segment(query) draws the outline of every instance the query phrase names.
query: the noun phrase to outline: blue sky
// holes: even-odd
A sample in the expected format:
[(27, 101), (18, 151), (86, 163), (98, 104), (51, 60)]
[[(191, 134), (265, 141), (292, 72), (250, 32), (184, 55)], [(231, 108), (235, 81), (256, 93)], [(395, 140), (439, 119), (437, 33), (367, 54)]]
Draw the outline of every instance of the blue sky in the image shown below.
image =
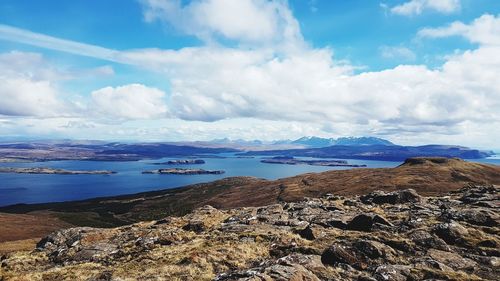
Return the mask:
[(500, 85), (491, 79), (499, 72), (500, 0), (397, 0), (392, 1), (262, 0), (196, 0), (192, 1), (150, 0), (26, 1), (5, 0), (0, 3), (0, 75), (3, 81), (0, 92), (0, 133), (7, 138), (84, 138), (120, 140), (203, 140), (222, 137), (269, 140), (314, 135), (333, 137), (353, 135), (374, 135), (407, 145), (433, 142), (462, 144), (476, 147), (499, 148), (491, 137), (500, 123)]

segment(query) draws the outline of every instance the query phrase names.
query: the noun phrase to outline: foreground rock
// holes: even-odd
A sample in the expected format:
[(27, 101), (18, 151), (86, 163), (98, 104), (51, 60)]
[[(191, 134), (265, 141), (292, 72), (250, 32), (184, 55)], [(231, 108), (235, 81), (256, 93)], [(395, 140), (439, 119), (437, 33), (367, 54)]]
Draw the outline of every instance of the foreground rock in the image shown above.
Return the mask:
[(183, 217), (169, 217), (159, 220), (110, 229), (82, 227), (58, 231), (42, 239), (34, 251), (11, 253), (1, 258), (0, 280), (373, 280), (497, 280), (500, 275), (500, 236), (498, 207), (499, 201), (499, 188), (492, 186), (469, 186), (443, 197), (422, 197), (411, 189), (386, 193), (376, 192), (363, 196), (344, 197), (332, 195), (290, 203), (282, 203), (265, 206), (220, 210), (207, 205)]

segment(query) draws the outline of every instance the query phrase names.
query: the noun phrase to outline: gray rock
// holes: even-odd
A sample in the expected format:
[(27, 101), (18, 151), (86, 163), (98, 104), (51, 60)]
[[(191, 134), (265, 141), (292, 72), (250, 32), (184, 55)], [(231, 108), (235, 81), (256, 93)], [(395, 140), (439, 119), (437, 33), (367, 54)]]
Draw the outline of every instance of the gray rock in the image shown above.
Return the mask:
[(375, 223), (388, 226), (393, 226), (391, 223), (381, 216), (376, 214), (370, 214), (372, 213), (368, 214), (360, 214), (353, 218), (348, 224), (346, 228), (350, 230), (367, 231), (371, 231)]
[(401, 190), (388, 193), (381, 191), (376, 191), (360, 197), (361, 201), (366, 204), (396, 204), (413, 203), (420, 202), (421, 198), (420, 197), (415, 190), (411, 189), (404, 189), (406, 190)]

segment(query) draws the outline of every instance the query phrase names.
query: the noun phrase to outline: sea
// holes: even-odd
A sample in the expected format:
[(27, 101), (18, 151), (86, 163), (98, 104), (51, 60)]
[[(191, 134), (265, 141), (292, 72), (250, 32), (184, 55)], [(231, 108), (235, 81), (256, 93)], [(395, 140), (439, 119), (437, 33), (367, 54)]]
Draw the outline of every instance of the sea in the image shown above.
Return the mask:
[[(73, 170), (110, 170), (118, 173), (107, 175), (69, 175), (47, 174), (22, 174), (0, 173), (0, 206), (4, 206), (21, 203), (35, 203), (58, 202), (135, 193), (179, 187), (197, 183), (208, 182), (228, 177), (239, 176), (250, 176), (272, 180), (307, 173), (316, 173), (331, 170), (351, 169), (347, 167), (329, 167), (305, 165), (289, 165), (260, 163), (261, 157), (247, 158), (240, 158), (230, 153), (195, 158), (205, 160), (206, 164), (196, 165), (155, 165), (155, 163), (185, 158), (165, 158), (152, 160), (130, 161), (55, 161), (24, 163), (0, 163), (0, 167), (46, 167)], [(143, 171), (167, 167), (198, 168), (209, 170), (224, 170), (225, 174), (217, 175), (188, 175), (142, 174)], [(369, 168), (395, 167), (401, 164), (400, 162), (345, 159), (350, 164), (365, 164)], [(500, 158), (487, 158), (472, 161), (500, 165)]]

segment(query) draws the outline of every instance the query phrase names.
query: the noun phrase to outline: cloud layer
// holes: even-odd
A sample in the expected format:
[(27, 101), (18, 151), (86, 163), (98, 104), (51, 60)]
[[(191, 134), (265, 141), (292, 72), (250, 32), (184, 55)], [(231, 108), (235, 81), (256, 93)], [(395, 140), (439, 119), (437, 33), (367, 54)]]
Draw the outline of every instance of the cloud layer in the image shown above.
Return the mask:
[[(0, 96), (9, 98), (0, 100), (0, 114), (14, 116), (23, 115), (39, 117), (66, 117), (66, 121), (51, 119), (53, 126), (59, 128), (113, 131), (117, 134), (157, 134), (161, 123), (171, 123), (163, 134), (198, 134), (203, 137), (217, 131), (223, 132), (228, 125), (234, 130), (254, 132), (256, 137), (267, 138), (266, 127), (277, 138), (281, 137), (280, 130), (302, 134), (371, 135), (438, 139), (442, 136), (458, 135), (483, 140), (486, 127), (500, 124), (500, 82), (496, 77), (500, 71), (500, 16), (484, 15), (469, 23), (455, 22), (445, 26), (423, 28), (416, 35), (423, 43), (449, 36), (460, 36), (477, 45), (473, 49), (449, 55), (439, 68), (408, 64), (381, 71), (357, 72), (354, 66), (335, 58), (332, 48), (313, 48), (302, 37), (298, 23), (285, 1), (246, 0), (237, 5), (228, 0), (197, 0), (184, 5), (182, 1), (142, 0), (146, 21), (160, 21), (206, 42), (203, 46), (176, 50), (146, 49), (115, 51), (85, 44), (79, 45), (78, 53), (112, 61), (130, 64), (165, 76), (168, 92), (140, 84), (133, 84), (97, 89), (82, 98), (84, 102), (74, 107), (75, 102), (65, 100), (58, 84), (66, 75), (52, 68), (40, 55), (25, 53), (7, 53), (0, 56)], [(404, 15), (418, 15), (427, 9), (450, 14), (460, 8), (460, 1), (434, 1), (414, 0), (392, 8), (392, 12)], [(400, 46), (382, 46), (378, 49), (383, 57), (403, 59), (408, 62), (415, 60), (415, 54), (410, 49)], [(50, 41), (73, 46), (71, 41), (42, 37), (37, 41), (38, 35), (15, 30), (10, 40), (18, 40), (18, 33), (27, 35), (19, 42), (32, 41), (33, 45), (63, 50), (42, 42)], [(124, 124), (110, 130), (110, 121)], [(112, 75), (114, 70), (105, 67), (100, 70)], [(177, 133), (173, 132), (179, 124)]]

